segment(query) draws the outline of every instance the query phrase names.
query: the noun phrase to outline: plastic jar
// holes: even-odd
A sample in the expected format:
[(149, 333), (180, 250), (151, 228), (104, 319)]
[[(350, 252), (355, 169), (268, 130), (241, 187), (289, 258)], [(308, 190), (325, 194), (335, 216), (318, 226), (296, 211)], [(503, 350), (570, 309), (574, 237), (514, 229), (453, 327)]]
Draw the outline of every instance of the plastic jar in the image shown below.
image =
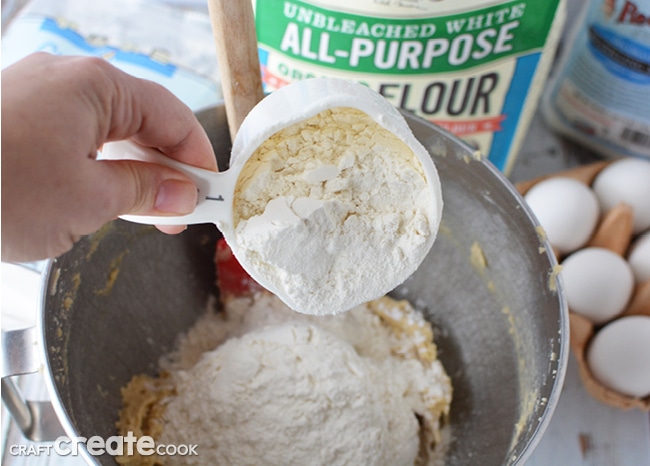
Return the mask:
[(632, 156), (650, 158), (650, 0), (592, 0), (585, 6), (575, 32), (567, 44), (557, 73), (544, 97), (543, 113), (552, 128), (603, 155), (614, 157), (621, 156)]

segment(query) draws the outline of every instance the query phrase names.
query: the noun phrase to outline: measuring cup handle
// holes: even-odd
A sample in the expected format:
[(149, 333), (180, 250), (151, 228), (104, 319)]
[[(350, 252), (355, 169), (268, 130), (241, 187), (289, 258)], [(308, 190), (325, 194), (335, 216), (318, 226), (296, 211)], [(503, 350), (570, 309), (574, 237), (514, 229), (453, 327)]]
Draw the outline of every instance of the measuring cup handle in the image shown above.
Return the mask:
[(188, 176), (197, 186), (198, 194), (198, 201), (195, 210), (190, 214), (178, 216), (161, 215), (157, 216), (137, 215), (121, 215), (122, 219), (137, 223), (156, 225), (188, 225), (192, 224), (229, 222), (232, 217), (232, 204), (235, 181), (228, 171), (219, 173), (182, 163), (168, 157), (153, 149), (137, 145), (128, 141), (118, 141), (104, 144), (99, 160), (134, 160), (163, 165), (174, 169)]

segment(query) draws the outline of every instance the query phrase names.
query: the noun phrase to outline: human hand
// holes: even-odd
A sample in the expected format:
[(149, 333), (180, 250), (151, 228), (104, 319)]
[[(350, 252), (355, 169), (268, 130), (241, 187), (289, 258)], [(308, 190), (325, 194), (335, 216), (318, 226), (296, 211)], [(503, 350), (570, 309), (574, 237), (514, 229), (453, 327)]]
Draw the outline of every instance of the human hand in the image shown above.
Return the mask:
[[(180, 215), (192, 212), (197, 202), (196, 186), (186, 176), (168, 167), (135, 161), (96, 160), (97, 150), (107, 141), (129, 139), (138, 144), (155, 148), (167, 156), (188, 164), (217, 171), (216, 160), (209, 140), (190, 109), (159, 84), (129, 76), (100, 58), (60, 57), (37, 52), (2, 71), (2, 261), (29, 261), (58, 256), (70, 249), (81, 236), (94, 232), (107, 222), (122, 214), (161, 215)], [(158, 227), (169, 233), (181, 232), (183, 227)]]

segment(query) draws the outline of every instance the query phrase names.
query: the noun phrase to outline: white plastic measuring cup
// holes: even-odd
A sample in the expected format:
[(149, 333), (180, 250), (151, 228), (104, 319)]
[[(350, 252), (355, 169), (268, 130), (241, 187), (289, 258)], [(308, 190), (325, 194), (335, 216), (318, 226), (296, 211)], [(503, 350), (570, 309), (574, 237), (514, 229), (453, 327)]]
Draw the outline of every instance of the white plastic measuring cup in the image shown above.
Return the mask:
[[(431, 204), (429, 214), (431, 235), (426, 240), (426, 246), (420, 259), (412, 271), (400, 271), (401, 276), (386, 280), (382, 290), (373, 294), (373, 299), (386, 293), (399, 284), (411, 274), (426, 255), (436, 236), (442, 211), (442, 197), (438, 174), (430, 155), (413, 135), (405, 120), (395, 107), (381, 96), (363, 85), (344, 80), (328, 78), (317, 78), (296, 82), (274, 92), (262, 100), (245, 118), (233, 143), (229, 170), (217, 173), (176, 162), (153, 150), (139, 147), (127, 142), (105, 144), (104, 157), (111, 159), (135, 159), (166, 165), (184, 173), (196, 183), (199, 193), (198, 205), (192, 214), (181, 216), (123, 216), (127, 220), (141, 223), (163, 225), (207, 223), (215, 223), (245, 270), (260, 284), (274, 293), (295, 310), (311, 313), (308, 309), (297, 309), (291, 297), (291, 290), (283, 289), (278, 283), (259, 273), (258, 266), (247, 259), (241, 250), (237, 237), (233, 220), (233, 201), (238, 178), (244, 166), (254, 152), (272, 135), (285, 128), (314, 116), (328, 109), (342, 107), (360, 110), (407, 145), (413, 152), (421, 164), (431, 196)], [(330, 313), (336, 313), (344, 311), (362, 302), (352, 302), (348, 305), (342, 304)], [(295, 245), (287, 244), (287, 250), (295, 250)], [(368, 297), (363, 293), (358, 293), (360, 297)], [(386, 269), (385, 274), (390, 275), (391, 271)]]

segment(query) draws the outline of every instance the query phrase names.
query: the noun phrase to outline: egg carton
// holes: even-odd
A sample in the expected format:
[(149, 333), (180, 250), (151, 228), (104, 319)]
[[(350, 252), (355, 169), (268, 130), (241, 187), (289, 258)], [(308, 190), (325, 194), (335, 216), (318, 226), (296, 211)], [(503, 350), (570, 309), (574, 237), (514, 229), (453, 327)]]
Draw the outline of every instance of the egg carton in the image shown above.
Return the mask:
[[(617, 408), (650, 411), (650, 396), (643, 398), (636, 398), (618, 392), (602, 384), (591, 372), (587, 360), (587, 350), (592, 339), (603, 326), (612, 321), (626, 316), (641, 315), (650, 316), (650, 281), (636, 285), (633, 295), (624, 311), (613, 319), (601, 325), (596, 325), (581, 315), (569, 310), (570, 334), (570, 347), (577, 361), (582, 382), (589, 393), (596, 399), (606, 404)], [(621, 203), (602, 216), (590, 240), (584, 247), (600, 247), (608, 249), (625, 258), (634, 238), (633, 231), (633, 211), (628, 205)], [(602, 161), (525, 181), (516, 184), (517, 190), (523, 195), (536, 184), (551, 177), (566, 177), (575, 179), (591, 187), (598, 174), (613, 161)], [(565, 258), (554, 249), (555, 257), (560, 262)]]

